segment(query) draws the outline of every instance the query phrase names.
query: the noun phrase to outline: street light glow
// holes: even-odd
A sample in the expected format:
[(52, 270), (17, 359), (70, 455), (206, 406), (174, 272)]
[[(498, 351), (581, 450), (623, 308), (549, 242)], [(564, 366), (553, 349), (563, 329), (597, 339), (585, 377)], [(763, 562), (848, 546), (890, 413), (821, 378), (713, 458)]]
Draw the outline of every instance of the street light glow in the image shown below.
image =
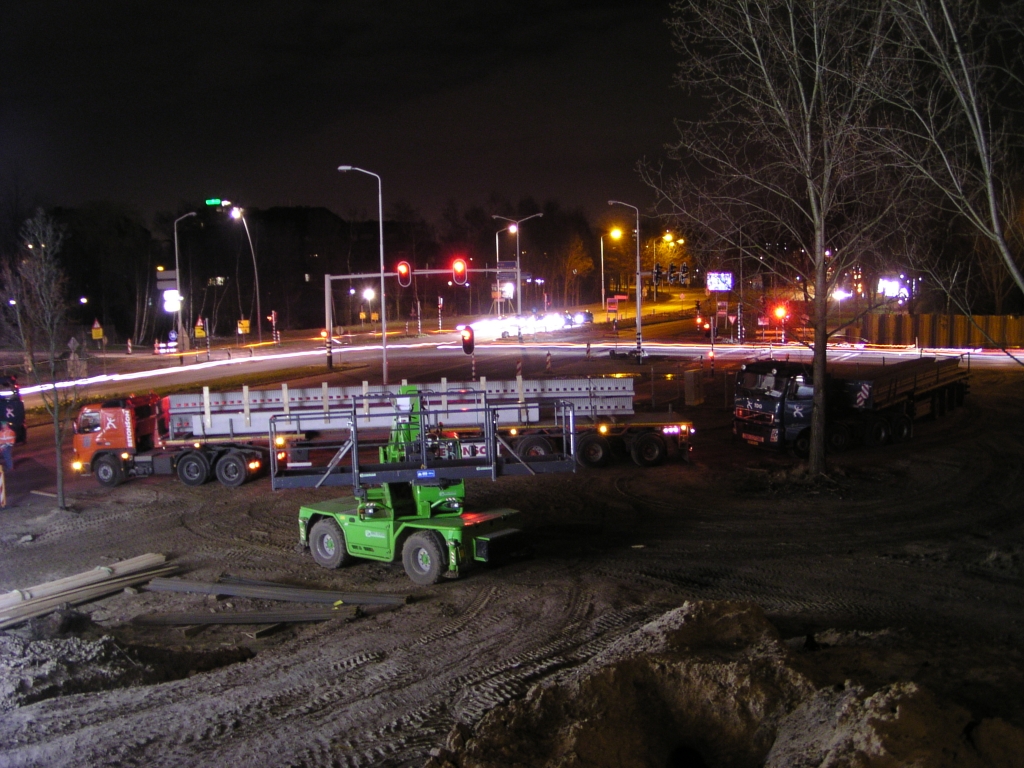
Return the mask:
[(622, 230), (618, 227), (614, 227), (609, 233), (609, 234), (613, 239), (617, 240), (621, 238), (623, 234)]
[(372, 301), (375, 297), (375, 291), (371, 288), (366, 288), (363, 292), (363, 298), (368, 301)]

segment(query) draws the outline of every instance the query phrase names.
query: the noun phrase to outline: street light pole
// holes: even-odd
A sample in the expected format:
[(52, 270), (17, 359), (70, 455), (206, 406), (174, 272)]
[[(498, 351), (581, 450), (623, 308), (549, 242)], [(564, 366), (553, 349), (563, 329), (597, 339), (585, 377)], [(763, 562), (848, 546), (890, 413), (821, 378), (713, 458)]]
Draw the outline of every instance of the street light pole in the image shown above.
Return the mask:
[(385, 281), (383, 211), (382, 204), (382, 181), (379, 175), (370, 171), (349, 165), (342, 165), (337, 168), (341, 172), (355, 171), (377, 178), (378, 188), (380, 271), (380, 308), (382, 335), (382, 378), (384, 387), (388, 384), (386, 306)]
[(509, 218), (496, 215), (492, 215), (492, 219), (498, 219), (510, 222), (509, 231), (514, 231), (516, 235), (516, 276), (517, 314), (522, 316), (522, 308), (521, 304), (522, 288), (520, 253), (519, 228), (521, 223), (530, 219), (543, 216), (543, 212), (539, 212), (519, 220)]
[(254, 277), (256, 301), (256, 314), (258, 337), (259, 343), (262, 343), (261, 312), (260, 295), (257, 263), (253, 244), (244, 214), (241, 208), (236, 207), (231, 210), (232, 217), (241, 219), (250, 247), (254, 268)]
[(609, 200), (608, 205), (620, 205), (631, 208), (636, 212), (636, 346), (636, 354), (641, 360), (643, 356), (642, 343), (641, 304), (641, 270), (640, 247), (640, 215), (638, 207), (621, 201)]
[(179, 255), (177, 225), (182, 220), (197, 215), (196, 212), (190, 212), (174, 220), (173, 226), (175, 257), (176, 290), (179, 297), (179, 309), (177, 313), (177, 322), (178, 336), (181, 341), (183, 351), (188, 351), (188, 338), (183, 329), (182, 319), (181, 304), (183, 304), (184, 298), (180, 288), (180, 276)]

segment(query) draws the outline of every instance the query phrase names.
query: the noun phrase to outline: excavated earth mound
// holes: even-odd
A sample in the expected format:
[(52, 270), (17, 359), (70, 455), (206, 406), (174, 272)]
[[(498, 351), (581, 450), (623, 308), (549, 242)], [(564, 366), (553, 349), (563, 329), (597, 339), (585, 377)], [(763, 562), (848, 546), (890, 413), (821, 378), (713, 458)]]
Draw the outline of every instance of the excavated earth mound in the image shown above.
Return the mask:
[(740, 602), (688, 602), (626, 636), (582, 666), (568, 670), (532, 687), (526, 697), (492, 710), (473, 728), (459, 724), (450, 732), (444, 749), (436, 750), (425, 768), (537, 768), (544, 765), (561, 768), (646, 768), (650, 766), (736, 768), (870, 767), (973, 768), (1024, 765), (1024, 732), (997, 718), (976, 721), (966, 709), (944, 702), (914, 683), (892, 683), (872, 692), (851, 682), (821, 689), (793, 667), (790, 650), (756, 604)]

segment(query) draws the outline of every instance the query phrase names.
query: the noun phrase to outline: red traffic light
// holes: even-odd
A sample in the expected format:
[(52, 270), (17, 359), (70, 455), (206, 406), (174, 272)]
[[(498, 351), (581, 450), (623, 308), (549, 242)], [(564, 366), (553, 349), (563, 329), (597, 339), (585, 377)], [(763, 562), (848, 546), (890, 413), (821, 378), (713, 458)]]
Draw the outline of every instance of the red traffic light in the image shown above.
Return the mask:
[(773, 311), (775, 318), (780, 321), (785, 319), (788, 315), (788, 311), (785, 305), (777, 305)]
[(452, 265), (453, 277), (455, 284), (463, 285), (466, 283), (467, 275), (467, 264), (464, 258), (456, 258)]
[(466, 354), (472, 354), (475, 346), (475, 335), (472, 327), (467, 326), (461, 330), (461, 334), (463, 350)]
[(398, 263), (396, 270), (399, 284), (402, 287), (409, 287), (411, 284), (412, 272), (410, 264), (406, 260)]

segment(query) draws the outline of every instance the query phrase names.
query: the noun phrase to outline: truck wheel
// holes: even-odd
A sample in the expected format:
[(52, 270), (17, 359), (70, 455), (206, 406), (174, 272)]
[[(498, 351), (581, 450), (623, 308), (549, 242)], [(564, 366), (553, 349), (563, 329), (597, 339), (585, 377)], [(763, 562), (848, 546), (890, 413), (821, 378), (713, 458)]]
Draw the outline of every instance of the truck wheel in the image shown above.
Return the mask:
[(516, 453), (519, 457), (524, 458), (549, 455), (554, 451), (551, 444), (545, 437), (538, 435), (535, 435), (522, 438), (516, 446)]
[(436, 584), (447, 569), (441, 546), (434, 535), (429, 532), (422, 531), (413, 534), (407, 539), (403, 547), (403, 563), (405, 571), (411, 580), (418, 585), (425, 586)]
[(209, 477), (209, 466), (204, 457), (199, 454), (193, 452), (188, 454), (179, 460), (177, 466), (177, 474), (180, 480), (186, 485), (192, 487), (196, 487), (205, 483)]
[(631, 455), (634, 462), (641, 467), (654, 467), (663, 463), (667, 455), (667, 445), (659, 434), (652, 432), (647, 432), (639, 436), (634, 443), (631, 450)]
[(116, 487), (125, 479), (123, 466), (117, 458), (112, 456), (103, 456), (96, 462), (94, 471), (99, 484), (106, 487)]
[(589, 433), (580, 437), (577, 443), (577, 460), (582, 466), (592, 468), (601, 468), (607, 466), (611, 459), (611, 447), (607, 440), (599, 434)]
[(883, 418), (879, 416), (873, 416), (868, 421), (865, 426), (863, 438), (864, 443), (869, 447), (876, 447), (881, 446), (889, 441), (892, 433), (889, 423)]
[(811, 433), (809, 429), (804, 429), (797, 437), (793, 443), (793, 451), (796, 456), (801, 459), (805, 459), (809, 458), (811, 446)]
[(913, 433), (913, 422), (909, 415), (900, 413), (895, 415), (892, 419), (891, 424), (891, 438), (893, 443), (903, 442), (910, 439)]
[(332, 518), (322, 518), (314, 524), (310, 532), (309, 539), (310, 551), (315, 562), (320, 566), (331, 569), (336, 569), (350, 560), (347, 552), (344, 535), (336, 521)]
[(829, 450), (837, 453), (845, 451), (850, 448), (851, 437), (849, 428), (844, 424), (834, 424), (826, 429), (826, 445)]
[(233, 488), (241, 486), (247, 480), (247, 462), (242, 454), (231, 452), (219, 459), (215, 466), (215, 473), (219, 482), (226, 487)]

